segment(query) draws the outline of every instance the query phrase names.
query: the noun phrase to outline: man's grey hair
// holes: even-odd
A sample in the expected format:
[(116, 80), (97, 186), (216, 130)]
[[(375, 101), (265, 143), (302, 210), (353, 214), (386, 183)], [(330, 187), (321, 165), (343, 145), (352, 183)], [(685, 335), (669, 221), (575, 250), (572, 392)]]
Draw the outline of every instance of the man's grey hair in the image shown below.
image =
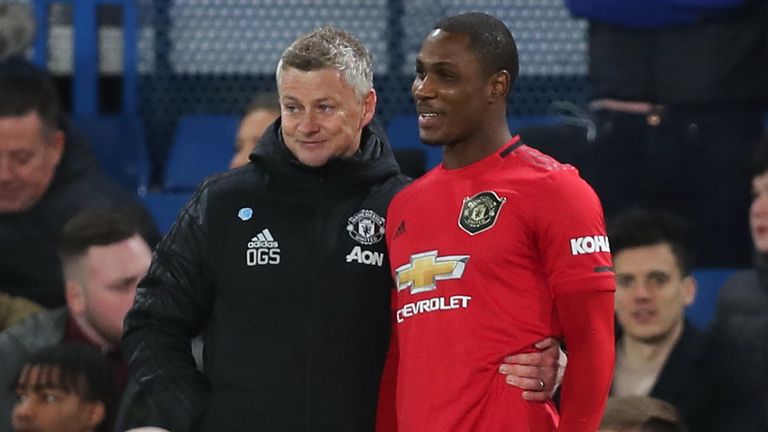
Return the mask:
[(276, 77), (279, 84), (282, 72), (288, 67), (294, 68), (302, 71), (312, 71), (331, 68), (341, 71), (346, 80), (356, 91), (358, 98), (362, 99), (373, 87), (372, 56), (366, 47), (357, 39), (348, 33), (335, 27), (323, 26), (301, 36), (292, 43), (283, 53), (277, 67)]
[(31, 45), (34, 38), (35, 30), (35, 24), (30, 5), (15, 1), (0, 1), (0, 61), (15, 55), (24, 55)]

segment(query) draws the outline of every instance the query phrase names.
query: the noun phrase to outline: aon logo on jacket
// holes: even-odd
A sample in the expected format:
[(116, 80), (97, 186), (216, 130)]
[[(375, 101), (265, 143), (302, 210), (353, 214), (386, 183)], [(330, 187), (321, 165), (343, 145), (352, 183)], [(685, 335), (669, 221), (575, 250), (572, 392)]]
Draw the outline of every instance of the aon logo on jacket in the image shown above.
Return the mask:
[(350, 262), (354, 261), (362, 264), (373, 265), (381, 267), (383, 264), (384, 259), (384, 255), (382, 252), (378, 252), (366, 250), (364, 250), (359, 246), (355, 246), (352, 250), (346, 257), (346, 261)]

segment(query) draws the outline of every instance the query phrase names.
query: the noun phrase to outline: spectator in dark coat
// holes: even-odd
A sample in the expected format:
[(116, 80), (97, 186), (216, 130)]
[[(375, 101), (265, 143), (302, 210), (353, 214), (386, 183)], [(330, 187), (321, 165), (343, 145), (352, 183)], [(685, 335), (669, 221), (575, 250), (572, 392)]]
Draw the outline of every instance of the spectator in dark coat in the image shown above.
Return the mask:
[(686, 227), (682, 221), (667, 213), (640, 211), (631, 211), (609, 221), (608, 228), (616, 277), (616, 316), (622, 334), (617, 340), (616, 365), (612, 387), (612, 396), (650, 396), (672, 403), (680, 412), (691, 431), (704, 432), (739, 431), (766, 431), (763, 405), (765, 390), (760, 369), (735, 347), (707, 332), (699, 331), (685, 320), (685, 307), (695, 301), (696, 283), (691, 273), (692, 263)]

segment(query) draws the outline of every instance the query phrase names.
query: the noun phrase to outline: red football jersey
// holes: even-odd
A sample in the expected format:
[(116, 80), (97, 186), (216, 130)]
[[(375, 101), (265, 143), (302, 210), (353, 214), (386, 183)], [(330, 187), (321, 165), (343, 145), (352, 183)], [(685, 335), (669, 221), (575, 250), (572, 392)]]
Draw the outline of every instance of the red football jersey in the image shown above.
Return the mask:
[(521, 397), (522, 390), (507, 384), (498, 369), (505, 355), (533, 350), (534, 343), (548, 336), (562, 337), (563, 331), (553, 302), (562, 295), (614, 290), (614, 280), (601, 205), (593, 191), (578, 175), (576, 170), (520, 143), (516, 137), (491, 156), (463, 168), (451, 170), (438, 166), (398, 194), (390, 205), (387, 220), (387, 243), (395, 285), (393, 307), (398, 347), (396, 405), (399, 432), (460, 431), (551, 431), (557, 429), (558, 415), (552, 403), (527, 402)]

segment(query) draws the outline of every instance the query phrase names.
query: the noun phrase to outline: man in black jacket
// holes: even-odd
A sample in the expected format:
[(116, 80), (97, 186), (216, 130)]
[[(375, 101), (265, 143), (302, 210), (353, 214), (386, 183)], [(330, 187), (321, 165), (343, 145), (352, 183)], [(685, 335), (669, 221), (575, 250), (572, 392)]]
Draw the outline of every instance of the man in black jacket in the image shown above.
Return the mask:
[[(171, 420), (165, 427), (175, 432), (260, 430), (357, 432), (373, 431), (379, 383), (390, 331), (389, 299), (392, 286), (383, 239), (386, 209), (392, 197), (406, 185), (382, 129), (372, 122), (376, 103), (370, 52), (357, 40), (339, 29), (325, 27), (299, 37), (283, 54), (276, 70), (282, 116), (266, 131), (245, 166), (208, 178), (181, 212), (169, 234), (160, 242), (147, 276), (140, 284), (134, 306), (127, 316), (123, 344), (133, 375)], [(194, 368), (188, 340), (202, 332), (205, 346), (203, 373)]]
[[(325, 27), (298, 39), (283, 54), (276, 72), (282, 115), (265, 133), (245, 166), (207, 179), (182, 211), (170, 232), (160, 243), (146, 279), (141, 282), (133, 309), (128, 313), (123, 343), (131, 371), (173, 423), (164, 426), (172, 431), (240, 431), (252, 426), (265, 430), (361, 431), (373, 429), (378, 387), (388, 339), (390, 282), (385, 256), (383, 215), (392, 196), (406, 185), (381, 128), (371, 124), (375, 107), (370, 54), (361, 43), (342, 31)], [(188, 341), (200, 332), (205, 340), (204, 373), (194, 367)]]

